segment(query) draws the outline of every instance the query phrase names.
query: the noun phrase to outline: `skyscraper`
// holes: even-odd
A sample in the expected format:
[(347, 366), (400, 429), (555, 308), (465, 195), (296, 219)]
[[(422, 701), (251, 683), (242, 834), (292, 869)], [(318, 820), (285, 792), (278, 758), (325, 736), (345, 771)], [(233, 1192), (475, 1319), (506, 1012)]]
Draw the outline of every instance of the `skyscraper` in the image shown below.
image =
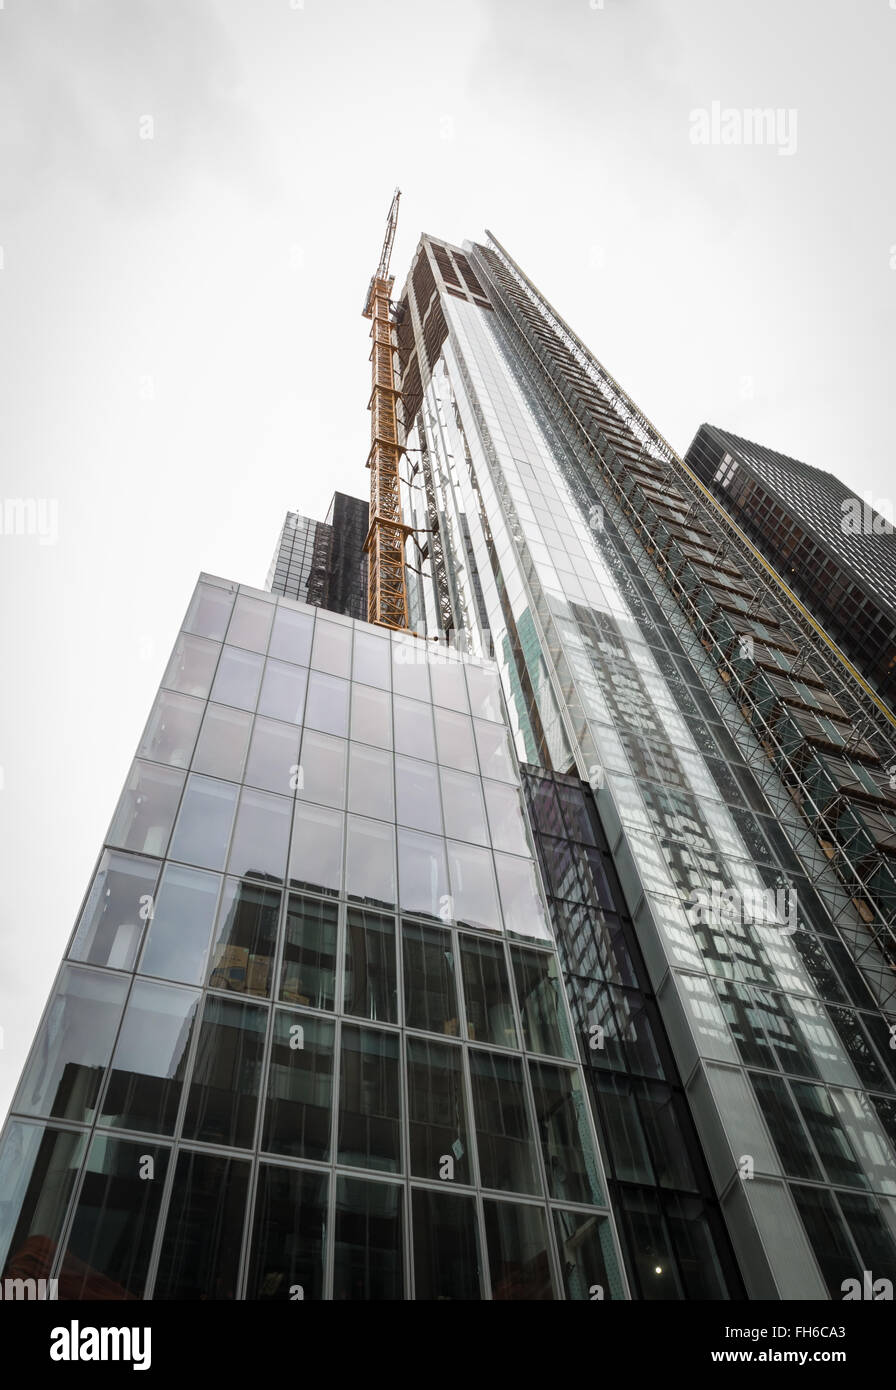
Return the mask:
[(369, 510), (367, 502), (336, 491), (324, 522), (315, 521), (296, 512), (287, 513), (266, 581), (267, 588), (273, 592), (350, 617), (366, 618), (367, 560), (364, 550)]
[(836, 476), (704, 423), (696, 435), (684, 459), (853, 662), (893, 711), (896, 706), (896, 541), (892, 513), (888, 517), (875, 510), (870, 496), (860, 499)]
[(144, 733), (17, 1094), (0, 1148), (0, 1258), (4, 1273), (58, 1278), (65, 1296), (246, 1299), (635, 1299), (840, 1298), (845, 1278), (896, 1278), (896, 1069), (893, 1050), (896, 803), (886, 773), (895, 755), (888, 723), (708, 493), (494, 239), (460, 249), (424, 236), (392, 316), (400, 400), (411, 633), (390, 631), (281, 595), (202, 575)]

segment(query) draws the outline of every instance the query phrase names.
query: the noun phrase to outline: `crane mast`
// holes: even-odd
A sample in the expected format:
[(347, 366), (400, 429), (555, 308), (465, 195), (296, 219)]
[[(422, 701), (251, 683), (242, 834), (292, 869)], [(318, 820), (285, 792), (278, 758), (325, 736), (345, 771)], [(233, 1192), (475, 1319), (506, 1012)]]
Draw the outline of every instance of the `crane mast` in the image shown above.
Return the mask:
[(385, 237), (377, 269), (370, 281), (363, 316), (372, 319), (371, 334), (372, 391), (368, 407), (371, 413), (371, 449), (366, 462), (371, 471), (369, 530), (363, 547), (368, 556), (368, 621), (392, 629), (406, 630), (409, 624), (405, 562), (405, 539), (412, 529), (402, 522), (398, 465), (405, 446), (399, 440), (398, 404), (401, 395), (396, 364), (397, 350), (391, 313), (391, 294), (395, 279), (388, 275), (397, 222), (400, 190), (396, 189), (390, 206)]

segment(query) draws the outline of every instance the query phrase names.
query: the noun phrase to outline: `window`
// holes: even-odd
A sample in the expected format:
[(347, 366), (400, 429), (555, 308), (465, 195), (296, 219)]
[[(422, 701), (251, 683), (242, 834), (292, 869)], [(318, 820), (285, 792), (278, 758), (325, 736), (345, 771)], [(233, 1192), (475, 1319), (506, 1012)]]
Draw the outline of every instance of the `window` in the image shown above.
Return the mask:
[(461, 1048), (450, 1044), (409, 1037), (407, 1041), (408, 1095), (411, 1172), (413, 1176), (435, 1180), (469, 1183), (473, 1182), (467, 1109), (465, 1100)]
[(399, 1043), (396, 1035), (343, 1024), (341, 1042), (338, 1161), (352, 1166), (397, 1171), (402, 1167), (401, 1154)]
[(443, 764), (470, 773), (478, 775), (478, 765), (472, 732), (472, 722), (468, 716), (447, 709), (437, 708), (433, 711), (437, 733), (439, 761)]
[(164, 687), (204, 699), (208, 696), (221, 649), (218, 643), (182, 633), (178, 638), (162, 683)]
[(236, 782), (241, 780), (253, 718), (250, 713), (221, 705), (208, 704), (202, 725), (193, 762), (193, 771)]
[(490, 843), (486, 821), (480, 781), (478, 777), (442, 766), (439, 770), (446, 833), (450, 838), (471, 841), (482, 846)]
[(278, 604), (268, 651), (268, 656), (306, 667), (309, 663), (314, 617)]
[(335, 1243), (333, 1297), (335, 1301), (368, 1301), (401, 1300), (404, 1294), (403, 1261), (403, 1189), (400, 1185), (365, 1181), (361, 1179), (337, 1177), (336, 1184)]
[(274, 602), (262, 600), (241, 593), (236, 600), (227, 636), (228, 644), (257, 653), (264, 653), (267, 647), (275, 608)]
[(327, 1161), (331, 1154), (330, 1136), (332, 1105), (335, 1027), (332, 1021), (278, 1009), (275, 1014), (262, 1146), (265, 1150), (298, 1158)]
[(391, 660), (390, 642), (355, 628), (354, 641), (354, 660), (353, 677), (354, 681), (389, 690), (391, 685), (390, 672)]
[(435, 762), (435, 746), (432, 721), (432, 709), (427, 705), (395, 695), (394, 702), (395, 746), (397, 752)]
[(278, 890), (228, 877), (225, 882), (219, 910), (216, 937), (209, 964), (207, 983), (209, 988), (259, 996), (269, 996), (281, 899), (281, 894)]
[(480, 1298), (480, 1261), (474, 1198), (459, 1194), (415, 1189), (412, 1194), (413, 1248), (416, 1300), (476, 1300)]
[(268, 659), (265, 668), (258, 708), (260, 714), (292, 724), (301, 724), (303, 715), (307, 685), (307, 672), (304, 668), (291, 665), (286, 662)]
[(225, 645), (222, 652), (210, 697), (216, 702), (251, 711), (255, 709), (263, 663), (261, 655)]
[(518, 1042), (503, 946), (471, 937), (461, 936), (460, 954), (466, 1013), (467, 1035), (471, 1040), (515, 1048)]
[(258, 716), (255, 720), (245, 776), (246, 784), (290, 797), (295, 789), (299, 742), (298, 730), (282, 723)]
[(253, 1139), (267, 1015), (264, 1007), (207, 995), (183, 1127), (184, 1137), (231, 1147), (249, 1148)]
[(137, 979), (130, 995), (112, 1061), (109, 1084), (102, 1106), (101, 1124), (132, 1130), (163, 1134), (173, 1134), (185, 1075), (188, 1050), (199, 999), (198, 992)]
[(346, 740), (310, 730), (306, 730), (303, 735), (299, 767), (298, 794), (302, 800), (341, 808), (345, 807), (345, 792), (347, 745)]
[(188, 780), (171, 844), (170, 858), (208, 869), (220, 869), (224, 867), (237, 798), (238, 788), (231, 783), (192, 774)]
[(470, 1053), (470, 1066), (481, 1180), (484, 1187), (539, 1195), (541, 1188), (535, 1147), (525, 1094), (521, 1059), (473, 1049)]
[(282, 880), (285, 873), (292, 815), (292, 802), (286, 798), (244, 788), (241, 794), (228, 863), (231, 872), (240, 875)]
[(394, 822), (395, 815), (392, 755), (386, 751), (352, 742), (349, 746), (349, 809), (360, 814)]
[[(0, 1151), (0, 1192), (4, 1193), (0, 1213), (0, 1277), (7, 1278), (49, 1277), (61, 1235), (73, 1186), (83, 1158), (87, 1136), (13, 1121), (8, 1124)], [(63, 1269), (59, 1284), (59, 1298), (71, 1297), (71, 1286)], [(55, 1174), (55, 1182), (47, 1182), (47, 1174)]]
[(184, 772), (148, 763), (135, 762), (119, 802), (108, 836), (109, 843), (120, 848), (161, 857), (165, 852), (184, 782)]
[(513, 1300), (536, 1301), (552, 1300), (554, 1296), (550, 1268), (544, 1211), (539, 1207), (491, 1200), (485, 1200), (484, 1207), (486, 1236), (493, 1301)]
[(408, 1027), (455, 1036), (459, 1033), (454, 957), (451, 934), (447, 930), (404, 921), (402, 929), (404, 978), (405, 1022)]
[(232, 1300), (236, 1298), (242, 1236), (250, 1167), (247, 1161), (221, 1157), (183, 1150), (179, 1153), (153, 1296), (156, 1301)]
[(308, 1299), (322, 1299), (323, 1292), (328, 1180), (326, 1176), (263, 1164), (259, 1167), (251, 1261), (246, 1297), (258, 1301)]
[(497, 875), (505, 928), (509, 934), (536, 940), (551, 941), (551, 934), (535, 874), (535, 865), (530, 861), (495, 852), (494, 858)]
[(168, 863), (164, 869), (152, 913), (140, 966), (142, 974), (190, 984), (200, 984), (204, 978), (205, 962), (221, 881), (220, 876)]
[(202, 702), (191, 697), (168, 691), (160, 691), (138, 750), (138, 757), (180, 768), (188, 768), (205, 706)]
[(457, 842), (448, 842), (447, 848), (451, 889), (450, 908), (453, 919), (460, 924), (501, 931), (501, 920), (495, 885), (492, 857), (487, 849)]
[(450, 916), (447, 869), (444, 840), (402, 828), (398, 832), (399, 884), (402, 910), (432, 917)]
[(218, 586), (200, 582), (197, 586), (184, 625), (184, 631), (223, 642), (233, 605), (235, 596), (233, 591)]
[(323, 671), (333, 676), (348, 678), (351, 670), (352, 627), (330, 622), (320, 614), (316, 621), (312, 652), (311, 665), (318, 671)]
[(383, 691), (360, 685), (355, 685), (352, 690), (352, 739), (358, 742), (372, 745), (384, 749), (392, 749), (392, 714), (390, 698)]
[(550, 1197), (572, 1202), (603, 1204), (603, 1197), (598, 1177), (597, 1160), (588, 1125), (588, 1104), (577, 1072), (551, 1064), (529, 1062), (534, 1099), (536, 1123), (541, 1140), (542, 1152)]
[(283, 1002), (304, 1005), (321, 1009), (333, 1009), (335, 1002), (335, 984), (338, 912), (336, 904), (296, 894), (289, 894), (279, 996)]
[(305, 727), (344, 738), (348, 735), (348, 699), (350, 686), (348, 682), (313, 670), (309, 678), (305, 717)]
[(154, 861), (137, 858), (113, 851), (105, 851), (81, 916), (69, 954), (72, 959), (122, 970), (132, 970), (146, 920), (152, 915), (153, 898), (159, 865)]
[(438, 772), (435, 764), (399, 756), (395, 760), (397, 818), (399, 823), (438, 835), (442, 833), (442, 819), (439, 794)]
[(398, 1015), (395, 918), (349, 906), (347, 917), (345, 957), (344, 1008), (346, 1013), (384, 1022), (398, 1023)]
[(292, 839), (289, 864), (290, 886), (338, 893), (342, 879), (342, 857), (344, 826), (344, 815), (340, 812), (296, 803), (293, 820)]

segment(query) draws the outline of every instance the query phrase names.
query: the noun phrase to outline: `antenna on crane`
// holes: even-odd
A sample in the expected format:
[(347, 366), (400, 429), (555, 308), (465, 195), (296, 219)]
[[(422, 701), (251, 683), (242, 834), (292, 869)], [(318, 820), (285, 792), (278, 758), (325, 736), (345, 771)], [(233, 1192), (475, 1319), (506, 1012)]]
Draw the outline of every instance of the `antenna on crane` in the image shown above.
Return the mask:
[(397, 225), (400, 190), (396, 188), (389, 211), (386, 231), (379, 262), (368, 289), (362, 316), (372, 319), (371, 335), (372, 391), (368, 407), (371, 412), (371, 447), (367, 462), (371, 475), (369, 530), (363, 547), (368, 556), (368, 621), (391, 629), (406, 630), (409, 624), (404, 552), (406, 537), (413, 530), (402, 522), (398, 465), (405, 446), (400, 442), (397, 406), (401, 397), (397, 367), (397, 341), (391, 313), (391, 294), (395, 279), (389, 277), (389, 266)]

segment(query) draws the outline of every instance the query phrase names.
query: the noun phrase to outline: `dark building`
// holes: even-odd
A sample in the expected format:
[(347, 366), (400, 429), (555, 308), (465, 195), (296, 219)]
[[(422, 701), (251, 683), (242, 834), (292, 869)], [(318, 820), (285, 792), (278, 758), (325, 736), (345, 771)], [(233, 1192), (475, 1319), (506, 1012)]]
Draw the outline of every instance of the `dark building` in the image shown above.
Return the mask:
[(267, 579), (267, 586), (271, 591), (327, 610), (363, 620), (367, 618), (367, 558), (363, 549), (368, 527), (369, 503), (335, 491), (325, 522), (315, 521), (293, 511), (287, 514)]
[(834, 475), (793, 459), (704, 423), (696, 433), (685, 460), (874, 688), (896, 709), (896, 537), (892, 519), (874, 510), (870, 498), (860, 499)]

